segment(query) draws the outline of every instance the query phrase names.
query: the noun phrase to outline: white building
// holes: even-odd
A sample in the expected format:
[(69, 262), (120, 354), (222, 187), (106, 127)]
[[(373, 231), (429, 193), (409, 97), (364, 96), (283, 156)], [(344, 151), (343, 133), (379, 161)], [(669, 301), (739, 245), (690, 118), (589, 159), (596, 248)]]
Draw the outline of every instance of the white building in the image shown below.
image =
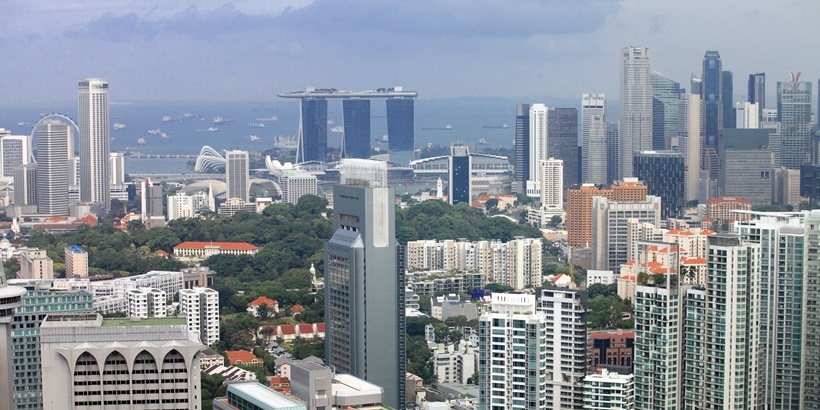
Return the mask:
[(204, 208), (215, 212), (215, 209), (210, 208), (209, 199), (209, 194), (204, 191), (200, 191), (190, 195), (187, 194), (183, 191), (179, 191), (174, 195), (167, 197), (168, 221), (181, 218), (191, 218), (197, 216)]
[(19, 256), (20, 276), (23, 279), (52, 279), (54, 276), (52, 259), (48, 257), (46, 251), (35, 248), (28, 248), (26, 249), (21, 249)]
[(736, 105), (736, 122), (737, 128), (760, 128), (760, 117), (759, 104), (755, 103), (746, 102), (740, 103), (739, 101)]
[(543, 104), (533, 104), (530, 106), (529, 119), (529, 154), (530, 174), (528, 178), (526, 190), (528, 196), (539, 197), (541, 184), (539, 182), (540, 173), (539, 164), (548, 158), (547, 148), (548, 138), (548, 114), (549, 108)]
[(468, 345), (466, 341), (462, 340), (454, 344), (446, 345), (440, 344), (433, 354), (434, 372), (437, 377), (437, 382), (442, 383), (446, 383), (467, 384), (468, 379), (474, 375), (477, 371), (476, 365), (479, 351)]
[(534, 360), (527, 357), (542, 357), (549, 349), (547, 343), (547, 329), (553, 322), (548, 321), (544, 313), (536, 311), (535, 295), (493, 293), (491, 310), (482, 315), (479, 321), (479, 369), (480, 409), (546, 409), (553, 404), (546, 397), (548, 380), (553, 378), (546, 360)]
[(650, 53), (647, 47), (638, 46), (621, 49), (620, 80), (620, 100), (621, 106), (620, 113), (619, 136), (620, 140), (619, 149), (619, 180), (633, 175), (633, 152), (652, 150), (653, 97), (650, 76)]
[(318, 181), (315, 175), (303, 171), (294, 170), (285, 172), (279, 178), (279, 185), (282, 192), (282, 202), (296, 204), (301, 197), (305, 195), (317, 195), (318, 189)]
[(93, 203), (98, 204), (104, 209), (109, 209), (110, 204), (109, 187), (111, 178), (109, 174), (110, 129), (109, 124), (109, 103), (108, 82), (104, 79), (95, 78), (93, 79), (85, 79), (79, 82), (78, 117), (80, 152), (80, 170), (80, 200), (85, 203)]
[(597, 270), (619, 270), (621, 265), (625, 264), (628, 260), (628, 220), (634, 218), (639, 223), (647, 222), (660, 227), (661, 209), (661, 198), (647, 195), (645, 201), (615, 201), (598, 196), (592, 198), (592, 242), (591, 246), (593, 250), (592, 269)]
[(226, 198), (237, 198), (250, 203), (249, 163), (249, 155), (247, 151), (235, 150), (225, 152), (226, 164), (226, 177), (227, 189)]
[(189, 332), (198, 335), (201, 342), (206, 345), (211, 346), (219, 341), (220, 324), (219, 320), (220, 316), (219, 311), (219, 293), (211, 288), (195, 287), (192, 289), (183, 289), (179, 291), (180, 312), (185, 316)]
[(41, 355), (43, 387), (43, 410), (60, 410), (64, 409), (85, 410), (108, 408), (153, 408), (193, 410), (200, 407), (200, 368), (198, 354), (205, 347), (189, 334), (182, 319), (155, 319), (150, 326), (138, 321), (115, 319), (105, 320), (98, 314), (82, 315), (48, 315), (40, 327)]
[(602, 369), (602, 374), (592, 374), (585, 377), (584, 382), (584, 409), (599, 410), (608, 410), (612, 409), (627, 410), (635, 409), (635, 378), (633, 374), (623, 375), (624, 374), (610, 373), (607, 369)]
[(125, 174), (124, 157), (123, 153), (113, 152), (109, 152), (109, 163), (110, 185), (121, 185), (125, 184)]
[(591, 285), (596, 284), (611, 285), (616, 283), (616, 277), (613, 271), (609, 270), (587, 270), (587, 287)]
[(127, 317), (132, 318), (162, 318), (167, 317), (167, 307), (168, 297), (162, 290), (150, 288), (141, 287), (134, 289), (130, 289), (126, 291), (127, 302), (126, 313)]
[(73, 157), (73, 128), (58, 120), (50, 120), (40, 124), (36, 127), (37, 141), (37, 160), (38, 164), (36, 181), (38, 213), (49, 215), (68, 215), (69, 211), (68, 189), (69, 185), (68, 175), (69, 148), (71, 151), (70, 156)]
[(93, 282), (90, 290), (93, 296), (94, 310), (101, 313), (126, 312), (128, 301), (127, 291), (131, 289), (148, 288), (157, 289), (165, 293), (166, 297), (170, 298), (183, 288), (183, 273), (168, 271), (151, 271), (145, 274), (110, 280)]
[(559, 213), (563, 212), (563, 160), (556, 159), (550, 158), (540, 161), (539, 165), (540, 181), (541, 203), (543, 210)]

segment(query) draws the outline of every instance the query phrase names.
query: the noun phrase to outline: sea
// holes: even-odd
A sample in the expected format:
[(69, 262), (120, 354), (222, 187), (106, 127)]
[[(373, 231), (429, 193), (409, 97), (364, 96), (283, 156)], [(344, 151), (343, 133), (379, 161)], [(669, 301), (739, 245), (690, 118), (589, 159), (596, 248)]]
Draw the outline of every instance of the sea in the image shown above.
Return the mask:
[[(299, 101), (279, 99), (265, 102), (122, 102), (114, 100), (110, 101), (111, 151), (147, 154), (168, 154), (197, 155), (203, 146), (207, 145), (217, 150), (241, 149), (259, 153), (272, 148), (276, 136), (295, 137), (298, 131)], [(457, 141), (485, 150), (513, 147), (516, 105), (522, 101), (499, 97), (473, 98), (466, 97), (449, 99), (415, 99), (415, 148), (423, 148), (429, 144), (445, 146)], [(48, 114), (59, 113), (77, 121), (77, 103), (67, 103), (51, 105), (27, 105), (0, 107), (0, 127), (11, 131), (16, 135), (32, 133), (34, 124)], [(184, 174), (192, 172), (186, 158), (141, 159), (127, 158), (124, 171), (130, 174)], [(371, 146), (378, 149), (387, 149), (375, 141), (387, 134), (386, 109), (383, 100), (374, 98), (371, 102)], [(334, 127), (343, 124), (341, 99), (330, 99), (328, 106), (328, 146), (340, 146), (342, 133), (329, 131)], [(565, 101), (553, 101), (553, 106), (574, 107), (579, 102)], [(157, 129), (166, 134), (166, 138), (148, 132)], [(123, 129), (113, 130), (114, 123), (126, 125)], [(220, 125), (213, 122), (218, 116), (225, 120)], [(255, 142), (250, 139), (253, 134), (260, 140)], [(144, 139), (144, 145), (137, 144), (140, 138)], [(261, 129), (255, 124), (265, 124)], [(219, 130), (209, 131), (213, 126)]]

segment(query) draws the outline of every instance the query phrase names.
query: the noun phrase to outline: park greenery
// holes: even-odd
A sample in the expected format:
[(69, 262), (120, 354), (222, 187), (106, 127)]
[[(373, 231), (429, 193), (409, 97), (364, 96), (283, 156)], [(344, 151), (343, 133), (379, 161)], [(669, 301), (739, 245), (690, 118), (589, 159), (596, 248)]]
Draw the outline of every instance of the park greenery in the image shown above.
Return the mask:
[[(313, 279), (309, 268), (313, 265), (320, 279), (324, 268), (324, 246), (333, 233), (332, 220), (328, 218), (327, 200), (318, 196), (309, 195), (301, 197), (297, 204), (272, 204), (260, 214), (241, 212), (232, 217), (187, 218), (170, 221), (166, 227), (147, 230), (141, 223), (130, 224), (126, 230), (115, 229), (109, 217), (93, 227), (84, 226), (72, 233), (60, 235), (36, 229), (29, 232), (24, 245), (44, 249), (55, 264), (55, 277), (64, 273), (64, 247), (73, 244), (81, 245), (89, 254), (90, 273), (94, 275), (120, 277), (140, 274), (153, 270), (178, 270), (186, 265), (175, 258), (159, 255), (158, 250), (173, 254), (173, 247), (185, 241), (246, 242), (258, 246), (258, 253), (252, 256), (238, 255), (214, 255), (201, 262), (218, 273), (213, 288), (219, 292), (222, 317), (221, 340), (214, 348), (219, 351), (243, 349), (254, 351), (265, 363), (254, 370), (261, 377), (273, 374), (275, 368), (272, 356), (263, 349), (271, 337), (256, 329), (283, 324), (320, 322), (324, 320), (323, 292), (311, 292)], [(510, 240), (517, 236), (539, 238), (543, 235), (537, 228), (517, 224), (504, 217), (488, 217), (483, 209), (477, 209), (464, 204), (452, 206), (437, 200), (429, 200), (406, 208), (396, 207), (396, 235), (400, 243), (422, 239)], [(435, 380), (432, 364), (432, 354), (424, 338), (424, 326), (429, 323), (434, 325), (436, 342), (454, 341), (462, 337), (459, 332), (450, 329), (455, 323), (446, 323), (430, 318), (407, 318), (407, 349), (408, 371), (418, 375), (428, 383)], [(617, 296), (617, 288), (594, 285), (589, 288), (589, 320), (591, 329), (630, 327), (632, 323), (623, 320), (623, 314), (631, 311), (631, 306)], [(279, 344), (297, 358), (311, 356), (324, 357), (324, 342), (320, 340), (299, 340)], [(278, 301), (281, 311), (277, 313), (263, 309), (259, 318), (245, 313), (247, 303), (263, 295)], [(221, 380), (217, 377), (203, 377), (203, 386), (213, 386), (213, 397), (220, 395)], [(569, 266), (545, 264), (543, 274), (569, 273)], [(5, 263), (7, 273), (13, 274), (20, 268), (15, 258)], [(585, 281), (585, 271), (575, 266), (574, 274), (577, 285)], [(302, 305), (305, 311), (294, 318), (289, 308), (296, 304)], [(492, 283), (487, 290), (499, 292), (512, 289)], [(545, 255), (558, 254), (559, 250), (546, 244)]]

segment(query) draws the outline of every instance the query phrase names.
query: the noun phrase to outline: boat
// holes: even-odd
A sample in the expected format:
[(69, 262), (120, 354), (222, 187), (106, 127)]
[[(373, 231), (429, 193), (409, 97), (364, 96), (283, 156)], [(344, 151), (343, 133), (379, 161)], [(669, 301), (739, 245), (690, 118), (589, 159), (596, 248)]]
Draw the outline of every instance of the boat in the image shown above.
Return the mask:
[(265, 122), (270, 121), (278, 121), (278, 117), (274, 115), (275, 116), (267, 117), (256, 118), (256, 121), (261, 121)]
[(126, 125), (121, 123), (114, 123), (113, 125), (113, 129), (116, 130), (121, 130), (126, 128)]
[(449, 124), (448, 124), (443, 127), (423, 127), (422, 130), (452, 130), (453, 128), (453, 126)]
[(18, 124), (16, 125), (20, 126), (24, 126), (27, 124), (24, 122), (18, 122)]
[(217, 125), (220, 124), (229, 124), (233, 122), (232, 120), (223, 118), (224, 117), (215, 117), (213, 120), (213, 124)]
[(153, 135), (159, 135), (161, 134), (161, 130), (158, 128), (156, 129), (152, 129), (148, 131), (148, 134)]
[(332, 125), (334, 124), (334, 120), (327, 120), (327, 125)]
[(296, 149), (298, 146), (298, 141), (296, 137), (290, 137), (279, 135), (274, 138), (274, 147), (288, 149)]
[(193, 116), (193, 114), (189, 112), (185, 112), (183, 115), (183, 118), (186, 119), (191, 119)]
[(173, 121), (173, 118), (169, 116), (163, 116), (162, 121), (163, 122), (169, 122)]
[(265, 124), (260, 122), (258, 123), (250, 123), (249, 122), (248, 127), (255, 128), (265, 128)]
[(342, 125), (338, 125), (331, 128), (330, 129), (331, 132), (342, 133), (344, 132), (344, 128)]
[(138, 145), (143, 146), (141, 145), (145, 145), (145, 138), (142, 138), (142, 137), (137, 140)]
[(209, 132), (216, 132), (220, 130), (216, 127), (210, 127), (206, 130)]
[(251, 142), (261, 142), (262, 140), (261, 138), (256, 135), (250, 135), (249, 137)]
[(166, 139), (170, 139), (170, 137), (167, 133), (163, 132), (162, 134), (161, 132), (161, 138)]
[(484, 125), (483, 128), (488, 129), (508, 129), (509, 127), (510, 126), (506, 123), (502, 124), (492, 124)]
[(492, 143), (488, 142), (486, 139), (482, 138), (477, 142), (481, 145), (492, 145)]
[(382, 142), (384, 143), (389, 142), (389, 138), (388, 135), (384, 135), (380, 137), (375, 137), (375, 140), (378, 142)]

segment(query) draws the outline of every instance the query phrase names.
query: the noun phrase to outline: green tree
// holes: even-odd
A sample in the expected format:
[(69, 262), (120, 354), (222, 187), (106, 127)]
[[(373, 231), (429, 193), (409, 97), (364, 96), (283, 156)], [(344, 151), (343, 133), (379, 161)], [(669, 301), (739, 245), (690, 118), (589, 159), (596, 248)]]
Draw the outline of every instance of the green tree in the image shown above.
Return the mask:
[(498, 206), (499, 202), (497, 198), (492, 198), (488, 200), (487, 200), (484, 205), (485, 209), (488, 214), (493, 215), (498, 212)]
[(593, 284), (587, 288), (587, 295), (590, 300), (598, 296), (617, 296), (617, 284), (606, 285), (602, 284)]

